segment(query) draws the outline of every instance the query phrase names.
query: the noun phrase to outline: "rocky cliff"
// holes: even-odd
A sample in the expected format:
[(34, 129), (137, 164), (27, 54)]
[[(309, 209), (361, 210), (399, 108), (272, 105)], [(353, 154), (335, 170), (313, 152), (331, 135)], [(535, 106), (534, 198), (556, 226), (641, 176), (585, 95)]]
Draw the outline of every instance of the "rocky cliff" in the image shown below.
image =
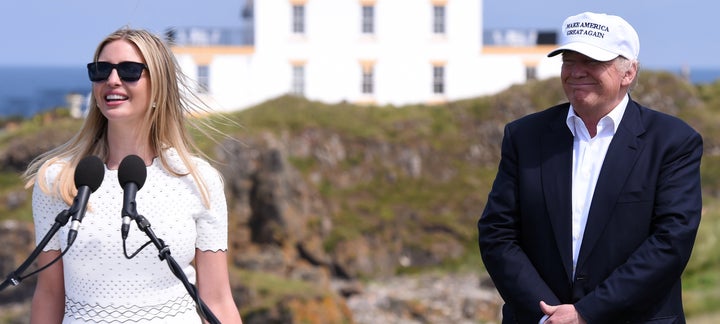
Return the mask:
[[(247, 323), (461, 323), (498, 322), (500, 300), (483, 271), (477, 250), (475, 226), (496, 168), (504, 123), (564, 100), (557, 79), (512, 88), (496, 96), (463, 101), (432, 107), (355, 107), (347, 104), (327, 105), (285, 96), (232, 116), (233, 124), (218, 127), (229, 135), (217, 143), (199, 140), (225, 178), (230, 215), (230, 258), (233, 293)], [(633, 97), (644, 104), (674, 114), (682, 114), (693, 123), (703, 106), (691, 86), (666, 74), (645, 75)], [(2, 169), (16, 172), (35, 155), (67, 138), (67, 133), (45, 126), (42, 131), (8, 140), (0, 158)], [(0, 226), (0, 274), (8, 274), (32, 251), (32, 225), (26, 220), (3, 221)], [(0, 293), (0, 304), (15, 305), (4, 312), (23, 319), (34, 283), (30, 280)], [(3, 195), (8, 210), (26, 207), (28, 195), (19, 189)]]

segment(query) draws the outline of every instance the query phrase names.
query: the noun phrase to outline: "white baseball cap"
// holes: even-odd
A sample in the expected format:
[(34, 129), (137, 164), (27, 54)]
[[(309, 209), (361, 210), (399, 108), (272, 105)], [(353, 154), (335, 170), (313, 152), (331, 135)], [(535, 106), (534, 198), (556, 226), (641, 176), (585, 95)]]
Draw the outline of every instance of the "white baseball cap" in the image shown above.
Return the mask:
[(618, 16), (599, 13), (586, 12), (569, 17), (563, 22), (560, 46), (548, 54), (548, 58), (568, 50), (577, 52), (599, 61), (609, 61), (619, 56), (632, 60), (637, 60), (640, 46), (638, 34), (632, 26), (622, 18)]

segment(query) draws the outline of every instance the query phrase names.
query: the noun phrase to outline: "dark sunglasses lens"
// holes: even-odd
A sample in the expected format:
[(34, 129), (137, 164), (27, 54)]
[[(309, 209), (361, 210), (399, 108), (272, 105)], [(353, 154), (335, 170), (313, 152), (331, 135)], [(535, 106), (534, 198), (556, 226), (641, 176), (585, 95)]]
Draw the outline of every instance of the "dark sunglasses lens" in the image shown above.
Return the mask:
[(137, 81), (141, 78), (144, 67), (145, 68), (144, 64), (139, 63), (135, 62), (122, 62), (117, 65), (118, 74), (122, 81), (127, 81), (132, 82)]
[(141, 78), (143, 69), (146, 68), (144, 64), (136, 62), (122, 62), (116, 65), (108, 62), (95, 62), (87, 64), (88, 76), (92, 82), (96, 82), (103, 81), (108, 79), (113, 69), (116, 69), (121, 80), (129, 82), (133, 82), (137, 81)]
[(87, 64), (87, 66), (89, 79), (93, 82), (96, 82), (106, 80), (109, 76), (113, 68), (113, 65), (107, 62), (95, 62)]

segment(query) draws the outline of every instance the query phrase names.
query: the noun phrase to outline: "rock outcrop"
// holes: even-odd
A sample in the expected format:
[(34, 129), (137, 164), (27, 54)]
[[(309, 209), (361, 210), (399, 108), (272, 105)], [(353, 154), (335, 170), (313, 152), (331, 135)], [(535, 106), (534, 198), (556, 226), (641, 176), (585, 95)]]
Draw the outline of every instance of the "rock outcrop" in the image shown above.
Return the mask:
[[(382, 128), (365, 125), (376, 133), (350, 125), (351, 131), (313, 122), (299, 126), (287, 121), (275, 130), (273, 125), (235, 134), (212, 149), (213, 163), (224, 175), (229, 211), (230, 266), (233, 295), (242, 309), (245, 323), (498, 323), (500, 299), (478, 263), (476, 272), (426, 272), (430, 269), (460, 261), (469, 256), (477, 258), (476, 223), (497, 166), (504, 123), (563, 100), (558, 80), (517, 86), (494, 97), (450, 103), (442, 107), (410, 107), (411, 112), (398, 118), (390, 108), (352, 109), (342, 105), (321, 111), (334, 115), (334, 109), (352, 110), (339, 118), (363, 118), (370, 123), (382, 123)], [(644, 79), (633, 96), (649, 106), (671, 113), (685, 114), (691, 122), (702, 119), (701, 104), (693, 90), (662, 75), (641, 75)], [(69, 135), (44, 126), (41, 133), (10, 139), (0, 152), (0, 170), (19, 172), (36, 155), (67, 140)], [(0, 221), (0, 274), (5, 275), (19, 265), (34, 249), (32, 223), (17, 221)], [(10, 313), (17, 323), (27, 322), (28, 303), (34, 287), (33, 277), (0, 293), (0, 323)], [(321, 114), (309, 102), (296, 98), (281, 98), (254, 110), (283, 108), (281, 114)], [(1, 195), (5, 210), (21, 209), (28, 204), (29, 192), (10, 189)], [(706, 147), (720, 147), (710, 136)], [(674, 89), (670, 97), (662, 88)]]

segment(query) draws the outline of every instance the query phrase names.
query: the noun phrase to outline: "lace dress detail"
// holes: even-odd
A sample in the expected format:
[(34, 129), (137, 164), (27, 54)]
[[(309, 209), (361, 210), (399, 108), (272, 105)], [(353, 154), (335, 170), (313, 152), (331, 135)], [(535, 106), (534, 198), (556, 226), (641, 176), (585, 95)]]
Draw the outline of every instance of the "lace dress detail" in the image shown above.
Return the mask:
[[(63, 258), (66, 299), (65, 319), (63, 323), (199, 323), (196, 306), (180, 280), (173, 275), (166, 261), (159, 259), (157, 248), (151, 243), (132, 259), (126, 259), (123, 253), (121, 233), (123, 192), (117, 178), (117, 170), (106, 170), (102, 184), (90, 197), (88, 209), (78, 232), (77, 239)], [(204, 251), (227, 251), (227, 210), (223, 184), (218, 172), (203, 160), (195, 159), (201, 175), (206, 181), (211, 201), (210, 209), (205, 208), (200, 194), (191, 176), (176, 177), (163, 168), (158, 158), (147, 168), (147, 180), (136, 196), (137, 211), (149, 221), (153, 231), (159, 239), (163, 240), (191, 283), (195, 283), (195, 270), (192, 265), (196, 249)], [(36, 244), (51, 227), (57, 214), (70, 207), (60, 199), (42, 192), (36, 183), (33, 193), (33, 212), (36, 230)], [(126, 242), (128, 256), (150, 240), (133, 222)], [(66, 250), (68, 226), (63, 226), (43, 250)], [(51, 186), (62, 166), (59, 162), (47, 168), (47, 183)], [(182, 171), (182, 164), (174, 149), (165, 151), (174, 167)]]
[(66, 303), (66, 313), (64, 322), (105, 323), (155, 323), (162, 322), (175, 323), (198, 322), (199, 320), (195, 313), (195, 306), (193, 300), (188, 296), (183, 296), (159, 305), (128, 306), (122, 305), (111, 305), (107, 306), (84, 304), (67, 298)]

